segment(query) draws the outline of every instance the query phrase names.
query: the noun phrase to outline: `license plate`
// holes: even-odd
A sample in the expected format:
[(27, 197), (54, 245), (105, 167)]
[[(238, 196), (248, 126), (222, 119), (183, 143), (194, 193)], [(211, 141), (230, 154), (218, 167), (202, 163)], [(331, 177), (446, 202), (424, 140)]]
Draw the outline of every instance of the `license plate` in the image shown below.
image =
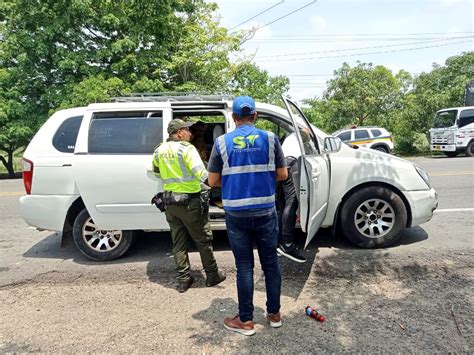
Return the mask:
[(440, 145), (436, 145), (432, 148), (435, 150), (441, 150), (441, 146)]

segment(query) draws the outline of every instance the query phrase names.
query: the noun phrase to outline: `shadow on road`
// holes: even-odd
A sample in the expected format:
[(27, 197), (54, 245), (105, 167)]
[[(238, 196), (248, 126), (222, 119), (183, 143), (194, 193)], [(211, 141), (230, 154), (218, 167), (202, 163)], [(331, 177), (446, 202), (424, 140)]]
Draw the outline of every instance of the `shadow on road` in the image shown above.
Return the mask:
[[(194, 329), (191, 338), (206, 353), (229, 346), (238, 346), (238, 353), (251, 353), (257, 351), (271, 352), (277, 349), (285, 349), (291, 352), (307, 353), (353, 351), (362, 352), (410, 352), (423, 350), (465, 352), (473, 345), (472, 341), (460, 335), (453, 317), (448, 316), (453, 306), (458, 317), (467, 323), (458, 325), (465, 332), (470, 329), (472, 315), (468, 285), (472, 284), (466, 276), (450, 269), (445, 270), (432, 263), (431, 258), (416, 260), (391, 255), (387, 250), (337, 249), (332, 255), (316, 260), (309, 277), (295, 274), (292, 279), (283, 280), (282, 295), (292, 294), (296, 284), (301, 284), (302, 290), (300, 296), (282, 308), (283, 328), (271, 329), (263, 316), (264, 304), (256, 305), (254, 316), (257, 334), (252, 337), (244, 337), (228, 331), (222, 325), (224, 316), (233, 316), (237, 306), (234, 298), (214, 298), (207, 308), (194, 313), (192, 317), (200, 321), (202, 325)], [(308, 304), (316, 308), (326, 317), (326, 322), (319, 323), (305, 315), (304, 307)], [(469, 263), (469, 257), (465, 255), (458, 265), (462, 268)]]
[[(131, 263), (147, 262), (146, 267), (146, 275), (151, 282), (157, 283), (167, 288), (176, 288), (175, 269), (170, 235), (167, 231), (159, 233), (141, 233), (130, 250), (121, 259), (105, 262), (99, 262), (90, 260), (80, 253), (74, 244), (60, 247), (61, 236), (57, 233), (51, 234), (36, 244), (22, 255), (26, 258), (40, 258), (70, 260), (86, 267), (100, 267), (106, 265), (117, 265)], [(299, 298), (315, 266), (318, 262), (317, 258), (321, 248), (351, 254), (363, 254), (367, 257), (380, 254), (381, 250), (363, 250), (354, 247), (338, 234), (333, 236), (330, 229), (321, 229), (303, 253), (307, 259), (307, 263), (296, 263), (284, 257), (279, 257), (283, 283), (292, 282), (292, 288), (283, 288), (282, 294), (295, 300)], [(213, 245), (216, 253), (226, 252), (229, 256), (221, 256), (216, 258), (226, 258), (226, 271), (231, 273), (235, 272), (231, 250), (225, 231), (215, 231)], [(205, 274), (201, 271), (202, 267), (196, 247), (192, 244), (189, 251), (192, 255), (191, 267), (191, 274), (195, 279), (194, 288), (205, 287)], [(427, 238), (427, 233), (421, 228), (417, 227), (412, 229), (404, 231), (401, 239), (396, 245), (405, 245), (422, 241)], [(255, 290), (265, 292), (265, 284), (263, 274), (258, 266), (255, 270)], [(306, 235), (301, 232), (296, 235), (296, 241), (300, 246), (304, 245)], [(256, 266), (258, 264), (258, 257), (255, 249)], [(389, 252), (391, 248), (381, 249)], [(104, 273), (103, 278), (107, 277), (108, 273)], [(111, 268), (109, 272), (114, 272)]]

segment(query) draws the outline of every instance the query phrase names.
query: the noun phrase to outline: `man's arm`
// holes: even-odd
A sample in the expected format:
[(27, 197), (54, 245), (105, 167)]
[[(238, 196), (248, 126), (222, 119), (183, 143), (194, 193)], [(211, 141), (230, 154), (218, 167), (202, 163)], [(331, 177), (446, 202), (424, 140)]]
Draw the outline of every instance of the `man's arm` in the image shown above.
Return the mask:
[(216, 187), (221, 186), (221, 175), (223, 164), (222, 159), (218, 152), (217, 147), (216, 149), (217, 139), (212, 149), (208, 164), (208, 182), (211, 187)]
[(185, 162), (188, 168), (196, 178), (198, 178), (201, 183), (205, 182), (208, 176), (207, 171), (197, 150), (193, 145), (189, 145), (188, 151), (186, 155)]
[(288, 171), (287, 167), (282, 167), (284, 168), (277, 168), (276, 171), (276, 181), (283, 181), (287, 179), (288, 177)]
[(221, 185), (221, 174), (219, 173), (215, 173), (209, 172), (208, 177), (208, 182), (209, 186), (214, 187), (222, 186)]
[(287, 179), (288, 177), (288, 170), (282, 148), (278, 139), (278, 137), (275, 137), (275, 154), (276, 176), (276, 181), (283, 181)]
[(157, 157), (156, 150), (153, 155), (152, 164), (152, 169), (155, 177), (160, 178), (161, 178), (159, 167), (159, 163), (157, 159)]

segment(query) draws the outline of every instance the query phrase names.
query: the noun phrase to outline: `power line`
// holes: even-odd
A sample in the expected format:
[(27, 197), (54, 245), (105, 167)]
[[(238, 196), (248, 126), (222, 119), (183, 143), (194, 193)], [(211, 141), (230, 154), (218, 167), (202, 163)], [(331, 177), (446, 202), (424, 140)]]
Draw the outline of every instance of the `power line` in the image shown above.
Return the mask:
[(277, 6), (281, 5), (285, 0), (283, 0), (276, 4), (275, 4), (268, 8), (262, 11), (256, 15), (244, 21), (233, 27), (228, 30), (231, 31), (236, 28), (252, 20), (266, 12), (267, 12)]
[(267, 56), (257, 56), (258, 59), (264, 58), (287, 57), (291, 57), (298, 56), (315, 54), (322, 53), (326, 53), (341, 52), (359, 50), (381, 48), (395, 47), (399, 46), (414, 45), (430, 42), (448, 41), (453, 40), (470, 38), (474, 38), (474, 36), (465, 36), (461, 37), (457, 37), (436, 39), (428, 41), (421, 41), (397, 44), (387, 45), (372, 46), (352, 48), (340, 49), (329, 50), (298, 53), (292, 53), (275, 55)]
[(305, 58), (282, 59), (270, 60), (262, 60), (258, 62), (272, 62), (295, 61), (308, 60), (321, 59), (325, 59), (336, 58), (349, 57), (367, 55), (376, 54), (391, 53), (398, 52), (411, 51), (432, 48), (441, 47), (465, 43), (470, 43), (473, 41), (460, 41), (451, 43), (435, 45), (431, 46), (415, 47), (411, 48), (394, 50), (386, 51), (381, 51), (361, 53), (349, 54), (344, 55), (328, 56), (324, 56)]
[(277, 38), (281, 37), (283, 38), (306, 37), (310, 38), (315, 37), (350, 37), (373, 36), (407, 36), (430, 35), (445, 35), (470, 34), (474, 34), (474, 31), (458, 31), (456, 32), (424, 32), (402, 33), (360, 33), (352, 34), (354, 33), (346, 34), (320, 34), (304, 36), (283, 35), (279, 36), (272, 36), (272, 38)]
[(314, 0), (309, 3), (295, 10), (280, 17), (261, 26), (256, 29), (256, 31), (257, 31), (276, 22), (293, 14), (315, 3), (316, 3), (317, 0)]

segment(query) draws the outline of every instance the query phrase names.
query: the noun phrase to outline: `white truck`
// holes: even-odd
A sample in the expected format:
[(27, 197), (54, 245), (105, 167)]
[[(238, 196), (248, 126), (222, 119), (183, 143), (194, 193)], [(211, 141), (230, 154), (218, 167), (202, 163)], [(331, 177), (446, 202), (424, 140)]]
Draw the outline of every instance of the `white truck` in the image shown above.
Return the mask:
[(461, 153), (466, 153), (467, 156), (474, 157), (474, 106), (468, 106), (466, 107), (461, 107), (442, 109), (436, 113), (433, 123), (433, 128), (430, 129), (430, 148), (432, 152), (442, 152), (449, 157), (454, 157)]

